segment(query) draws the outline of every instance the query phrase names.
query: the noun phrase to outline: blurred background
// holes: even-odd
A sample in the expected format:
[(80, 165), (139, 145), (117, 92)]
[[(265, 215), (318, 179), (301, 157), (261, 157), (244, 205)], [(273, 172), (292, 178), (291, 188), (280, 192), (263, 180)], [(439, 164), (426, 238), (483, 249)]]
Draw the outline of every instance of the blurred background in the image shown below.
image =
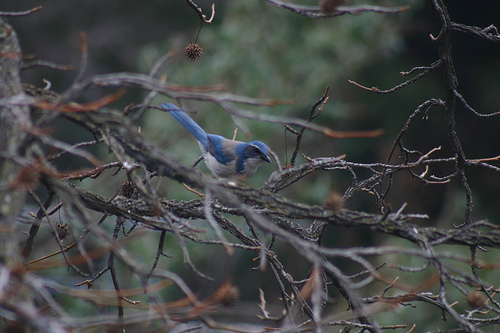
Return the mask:
[[(212, 24), (203, 24), (197, 40), (203, 48), (203, 56), (196, 62), (188, 61), (183, 54), (184, 45), (197, 39), (200, 22), (195, 12), (182, 0), (157, 1), (107, 0), (68, 1), (64, 0), (30, 1), (2, 0), (1, 11), (20, 11), (42, 5), (41, 10), (28, 16), (7, 19), (17, 31), (25, 55), (75, 67), (74, 71), (58, 71), (46, 68), (35, 68), (23, 72), (23, 82), (43, 88), (43, 79), (50, 80), (54, 91), (61, 93), (71, 85), (77, 74), (80, 61), (79, 32), (86, 31), (89, 49), (89, 63), (85, 77), (112, 72), (148, 72), (158, 58), (172, 50), (180, 52), (162, 67), (158, 75), (166, 76), (168, 82), (191, 87), (223, 87), (230, 93), (257, 98), (287, 101), (291, 103), (270, 107), (238, 106), (258, 113), (306, 118), (311, 107), (330, 85), (329, 101), (315, 123), (340, 131), (384, 129), (384, 135), (376, 138), (335, 139), (307, 130), (300, 151), (310, 157), (346, 155), (346, 160), (365, 163), (386, 161), (396, 136), (415, 109), (429, 98), (445, 98), (442, 72), (438, 70), (416, 83), (389, 95), (378, 95), (348, 83), (348, 78), (368, 87), (388, 89), (406, 80), (400, 73), (416, 66), (428, 66), (438, 59), (438, 45), (429, 38), (440, 34), (429, 1), (416, 0), (368, 1), (349, 1), (347, 5), (370, 4), (390, 6), (410, 6), (409, 10), (396, 14), (365, 13), (328, 19), (313, 20), (276, 7), (264, 1), (195, 1), (209, 17), (211, 4), (215, 2), (216, 14)], [(489, 43), (459, 34), (453, 34), (453, 57), (459, 81), (459, 92), (478, 113), (490, 113), (500, 110), (500, 44)], [(427, 225), (450, 229), (464, 220), (465, 194), (456, 182), (438, 185), (424, 185), (404, 172), (395, 176), (386, 202), (395, 210), (407, 203), (406, 213), (429, 214)], [(241, 289), (243, 300), (256, 302), (259, 286), (276, 302), (276, 285), (265, 285), (271, 278), (270, 272), (249, 272), (255, 253), (237, 251), (237, 256), (214, 263), (213, 258), (224, 258), (224, 250), (193, 245), (190, 249), (200, 269), (220, 281), (230, 275)], [(149, 110), (139, 122), (143, 135), (154, 141), (168, 153), (190, 165), (200, 154), (197, 143), (182, 127), (165, 113)], [(467, 158), (486, 158), (500, 155), (500, 117), (479, 118), (459, 105), (457, 112), (457, 129)], [(424, 153), (441, 145), (441, 150), (431, 155), (435, 158), (451, 156), (443, 110), (435, 107), (424, 120), (420, 115), (403, 138), (406, 147)], [(282, 195), (311, 204), (323, 204), (325, 198), (333, 193), (343, 194), (352, 181), (346, 171), (314, 173), (284, 191)], [(467, 170), (467, 177), (474, 196), (474, 220), (485, 219), (495, 222), (499, 219), (500, 177), (494, 171), (476, 168)], [(500, 24), (500, 1), (481, 2), (446, 1), (453, 22), (482, 27)], [(242, 120), (250, 128), (249, 138), (239, 131), (237, 139), (264, 141), (277, 153), (283, 163), (289, 161), (296, 139), (282, 125)], [(192, 116), (208, 132), (231, 137), (236, 125), (224, 110), (210, 103), (187, 101), (184, 106), (200, 112)], [(402, 242), (372, 232), (329, 227), (322, 242), (326, 246), (343, 247)], [(214, 285), (184, 270), (181, 254), (173, 237), (167, 243), (167, 253), (174, 254), (174, 259), (161, 260), (160, 265), (182, 274), (195, 291), (210, 293)], [(93, 140), (88, 132), (62, 119), (54, 123), (57, 137), (70, 143)], [(80, 185), (107, 196), (114, 195), (121, 180), (109, 173), (101, 176), (105, 181), (87, 181)], [(169, 199), (192, 199), (197, 197), (169, 179), (157, 182), (159, 194)], [(146, 236), (130, 243), (147, 263), (153, 259), (158, 235), (146, 232)], [(278, 244), (275, 250), (278, 254), (287, 254), (283, 262), (293, 276), (306, 276), (309, 268), (307, 263), (296, 264), (298, 256), (289, 254), (290, 249)], [(349, 209), (377, 212), (374, 198), (366, 193), (359, 193), (344, 204)], [(130, 89), (122, 99), (110, 106), (121, 110), (130, 103), (139, 103), (149, 92)], [(276, 165), (264, 165), (248, 184), (260, 187), (275, 169)], [(60, 160), (58, 167), (63, 170), (82, 168), (82, 160), (69, 156)], [(90, 102), (110, 92), (94, 89), (82, 96), (79, 102)], [(105, 162), (114, 160), (105, 147), (88, 148)], [(442, 177), (451, 171), (451, 164), (431, 167), (430, 173)], [(172, 101), (159, 95), (153, 104)], [(358, 179), (371, 176), (359, 169)], [(354, 274), (359, 267), (343, 266)], [(398, 150), (391, 162), (399, 163)], [(208, 173), (202, 162), (198, 167)]]

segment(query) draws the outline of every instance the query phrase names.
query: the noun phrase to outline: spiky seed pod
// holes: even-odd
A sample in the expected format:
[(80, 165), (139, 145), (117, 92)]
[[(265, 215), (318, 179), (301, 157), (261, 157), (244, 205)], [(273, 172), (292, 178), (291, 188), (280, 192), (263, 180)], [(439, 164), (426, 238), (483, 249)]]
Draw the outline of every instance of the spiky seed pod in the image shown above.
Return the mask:
[(229, 307), (235, 304), (238, 300), (240, 296), (240, 292), (238, 288), (235, 286), (230, 284), (226, 286), (226, 288), (224, 296), (220, 301), (223, 306), (228, 307)]
[(487, 296), (482, 293), (478, 291), (474, 291), (467, 296), (467, 300), (470, 306), (471, 306), (475, 309), (480, 308), (484, 306), (488, 300)]
[(55, 238), (55, 232), (58, 234), (60, 240), (65, 240), (66, 237), (69, 236), (70, 232), (70, 228), (67, 223), (58, 222), (55, 226), (55, 231), (50, 232), (54, 235)]
[(202, 54), (203, 56), (203, 49), (198, 43), (194, 42), (192, 43), (188, 43), (184, 50), (184, 52), (188, 60), (195, 61), (199, 59)]
[(134, 183), (130, 181), (122, 181), (122, 183), (120, 187), (120, 191), (123, 196), (127, 198), (132, 198), (133, 195), (136, 189), (136, 187)]
[(335, 192), (331, 192), (325, 197), (324, 202), (325, 206), (329, 209), (333, 211), (337, 211), (342, 209), (344, 205), (344, 202), (341, 195), (339, 193)]
[(343, 4), (346, 0), (320, 0), (319, 6), (321, 10), (324, 14), (332, 14), (336, 11), (338, 6)]

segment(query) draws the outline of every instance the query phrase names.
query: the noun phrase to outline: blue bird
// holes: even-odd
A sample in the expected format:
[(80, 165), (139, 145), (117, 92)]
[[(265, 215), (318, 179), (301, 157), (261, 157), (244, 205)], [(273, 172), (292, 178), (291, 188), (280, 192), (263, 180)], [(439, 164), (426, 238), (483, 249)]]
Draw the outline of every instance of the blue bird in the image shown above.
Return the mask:
[(204, 131), (193, 119), (175, 105), (170, 103), (161, 103), (160, 106), (166, 110), (171, 115), (197, 139), (207, 166), (213, 174), (219, 177), (230, 178), (247, 178), (253, 175), (264, 161), (270, 163), (271, 161), (269, 156), (270, 152), (268, 146), (262, 142), (258, 141), (244, 142), (227, 139), (219, 135), (209, 134)]

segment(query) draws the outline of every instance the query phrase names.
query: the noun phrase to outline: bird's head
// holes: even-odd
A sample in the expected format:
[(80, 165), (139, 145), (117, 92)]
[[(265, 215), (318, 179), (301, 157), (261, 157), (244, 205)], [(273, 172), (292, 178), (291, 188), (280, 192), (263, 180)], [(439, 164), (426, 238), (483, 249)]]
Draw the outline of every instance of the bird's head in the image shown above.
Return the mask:
[(263, 161), (270, 163), (271, 161), (269, 156), (270, 152), (270, 151), (267, 145), (262, 142), (258, 141), (251, 141), (253, 142), (246, 143), (246, 146), (244, 152), (244, 157), (247, 159), (252, 158), (250, 159), (255, 159)]
[(238, 156), (239, 161), (238, 166), (240, 170), (238, 170), (239, 173), (249, 177), (255, 173), (264, 161), (268, 163), (272, 162), (271, 161), (270, 156), (270, 151), (267, 145), (262, 142), (258, 141), (251, 141), (253, 142), (243, 143), (241, 147), (244, 149), (239, 149), (240, 156)]

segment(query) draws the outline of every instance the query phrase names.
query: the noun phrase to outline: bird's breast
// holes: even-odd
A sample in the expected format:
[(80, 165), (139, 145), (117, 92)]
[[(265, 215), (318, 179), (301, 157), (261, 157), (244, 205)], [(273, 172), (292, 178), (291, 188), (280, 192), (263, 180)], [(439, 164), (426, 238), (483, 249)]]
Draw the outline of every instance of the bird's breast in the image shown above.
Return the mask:
[(231, 178), (237, 174), (236, 167), (236, 160), (233, 160), (226, 163), (221, 163), (211, 154), (207, 152), (204, 156), (205, 162), (210, 171), (215, 175), (219, 177), (227, 178)]

